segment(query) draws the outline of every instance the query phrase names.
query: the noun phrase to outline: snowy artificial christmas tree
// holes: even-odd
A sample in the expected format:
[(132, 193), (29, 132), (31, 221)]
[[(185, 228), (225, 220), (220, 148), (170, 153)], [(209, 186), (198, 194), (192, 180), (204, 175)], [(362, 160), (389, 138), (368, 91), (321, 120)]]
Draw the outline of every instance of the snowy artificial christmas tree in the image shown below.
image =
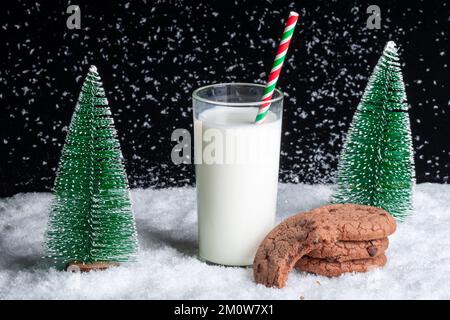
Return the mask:
[(376, 206), (384, 209), (400, 220), (406, 217), (412, 208), (412, 191), (414, 183), (414, 166), (409, 118), (404, 85), (399, 62), (398, 51), (394, 42), (389, 41), (369, 81), (351, 124), (343, 150), (338, 168), (338, 188), (333, 197), (333, 202), (340, 203), (355, 203)]
[(55, 197), (49, 218), (46, 244), (48, 256), (61, 268), (65, 267), (70, 263), (96, 266), (101, 269), (108, 265), (134, 260), (137, 250), (137, 241), (135, 224), (130, 202), (128, 184), (115, 128), (104, 90), (95, 66), (91, 66), (82, 87), (81, 93), (73, 115), (59, 165), (54, 188)]

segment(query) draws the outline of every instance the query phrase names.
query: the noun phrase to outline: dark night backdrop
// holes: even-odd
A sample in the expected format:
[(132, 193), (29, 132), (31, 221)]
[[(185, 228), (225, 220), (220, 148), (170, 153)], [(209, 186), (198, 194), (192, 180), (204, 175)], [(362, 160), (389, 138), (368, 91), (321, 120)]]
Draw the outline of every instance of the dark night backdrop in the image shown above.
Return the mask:
[[(0, 100), (0, 195), (10, 195), (17, 192), (50, 190), (68, 125), (85, 75), (90, 64), (96, 64), (101, 74), (120, 137), (131, 187), (159, 187), (191, 185), (195, 182), (193, 165), (176, 166), (170, 163), (171, 133), (174, 128), (192, 128), (191, 92), (196, 88), (209, 83), (234, 81), (265, 82), (283, 26), (283, 21), (291, 9), (300, 12), (299, 24), (278, 87), (286, 92), (280, 178), (284, 182), (332, 182), (344, 136), (367, 81), (387, 40), (394, 40), (399, 45), (410, 111), (418, 182), (448, 182), (450, 174), (448, 63), (449, 6), (443, 1), (380, 1), (203, 1), (124, 1), (124, 2), (44, 1), (10, 1), (2, 4), (0, 26), (1, 37)], [(381, 6), (381, 30), (366, 29), (366, 8), (372, 4)], [(68, 4), (78, 4), (81, 9), (81, 30), (67, 30), (66, 24)]]

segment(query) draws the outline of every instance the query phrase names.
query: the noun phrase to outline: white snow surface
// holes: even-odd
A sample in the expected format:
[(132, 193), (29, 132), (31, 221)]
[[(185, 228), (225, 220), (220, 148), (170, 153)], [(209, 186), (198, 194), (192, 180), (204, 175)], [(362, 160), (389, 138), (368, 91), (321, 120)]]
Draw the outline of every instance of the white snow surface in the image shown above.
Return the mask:
[[(432, 184), (421, 184), (416, 186), (414, 195), (415, 209), (414, 214), (398, 226), (397, 232), (392, 236), (387, 254), (388, 262), (385, 267), (363, 274), (347, 274), (337, 278), (330, 278), (294, 271), (290, 275), (286, 287), (282, 289), (270, 289), (254, 283), (251, 268), (237, 268), (207, 265), (197, 259), (195, 188), (153, 189), (136, 189), (131, 191), (139, 234), (140, 250), (138, 262), (102, 271), (80, 274), (57, 271), (43, 259), (43, 242), (48, 212), (52, 197), (50, 193), (36, 193), (18, 194), (10, 198), (0, 199), (0, 299), (236, 299), (343, 299), (450, 299), (450, 185)], [(333, 190), (332, 185), (281, 184), (279, 189), (278, 220), (300, 211), (307, 210), (327, 203)]]

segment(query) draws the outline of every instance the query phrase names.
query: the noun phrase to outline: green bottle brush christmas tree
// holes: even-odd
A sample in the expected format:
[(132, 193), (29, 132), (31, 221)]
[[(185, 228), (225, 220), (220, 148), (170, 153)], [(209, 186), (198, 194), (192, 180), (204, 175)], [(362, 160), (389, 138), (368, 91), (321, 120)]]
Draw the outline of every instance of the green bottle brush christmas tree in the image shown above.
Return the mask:
[(137, 252), (137, 240), (135, 224), (130, 201), (128, 184), (115, 128), (104, 90), (95, 66), (91, 66), (85, 81), (69, 128), (58, 169), (54, 189), (55, 198), (50, 213), (46, 244), (48, 256), (62, 269), (70, 263), (99, 265), (97, 263), (112, 264), (134, 260)]
[(414, 183), (414, 166), (409, 116), (404, 85), (399, 60), (397, 47), (391, 40), (387, 44), (369, 81), (351, 124), (343, 150), (338, 168), (337, 192), (333, 195), (333, 203), (355, 203), (376, 206), (386, 210), (399, 220), (404, 219), (412, 209), (412, 191)]

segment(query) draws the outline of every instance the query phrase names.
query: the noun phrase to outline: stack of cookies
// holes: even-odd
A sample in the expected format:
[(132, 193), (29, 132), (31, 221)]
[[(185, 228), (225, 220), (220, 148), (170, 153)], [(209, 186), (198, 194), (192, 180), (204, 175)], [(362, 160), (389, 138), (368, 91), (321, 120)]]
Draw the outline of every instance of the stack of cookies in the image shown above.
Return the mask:
[(283, 287), (286, 283), (289, 272), (295, 267), (302, 271), (328, 276), (338, 276), (346, 272), (365, 272), (377, 267), (385, 266), (386, 262), (385, 250), (388, 246), (388, 237), (396, 230), (396, 220), (383, 209), (368, 206), (352, 204), (337, 204), (318, 208), (305, 213), (300, 213), (288, 218), (282, 222), (269, 233), (260, 245), (253, 264), (255, 281), (270, 287)]

